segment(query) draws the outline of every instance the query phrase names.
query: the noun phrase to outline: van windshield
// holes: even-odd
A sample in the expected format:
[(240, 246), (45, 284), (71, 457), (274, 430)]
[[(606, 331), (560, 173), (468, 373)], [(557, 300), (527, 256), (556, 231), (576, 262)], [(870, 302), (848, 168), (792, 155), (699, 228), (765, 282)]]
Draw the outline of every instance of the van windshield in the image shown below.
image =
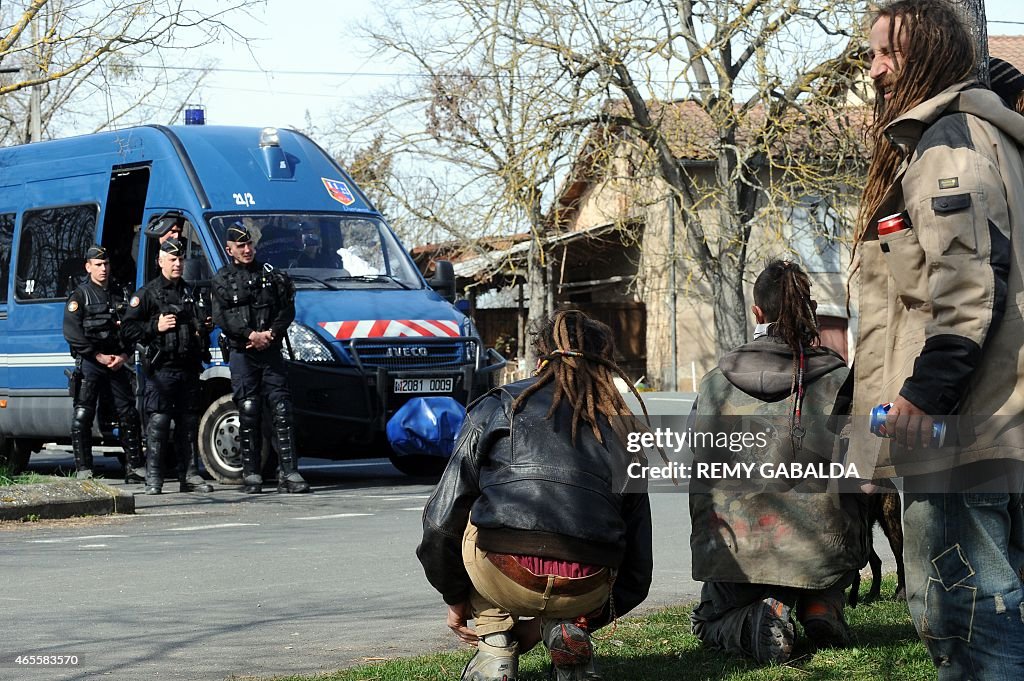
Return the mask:
[(419, 289), (423, 287), (422, 280), (408, 255), (385, 225), (379, 219), (326, 214), (247, 214), (211, 216), (209, 222), (222, 244), (228, 227), (237, 220), (246, 225), (254, 238), (257, 259), (289, 273), (297, 288), (394, 288)]

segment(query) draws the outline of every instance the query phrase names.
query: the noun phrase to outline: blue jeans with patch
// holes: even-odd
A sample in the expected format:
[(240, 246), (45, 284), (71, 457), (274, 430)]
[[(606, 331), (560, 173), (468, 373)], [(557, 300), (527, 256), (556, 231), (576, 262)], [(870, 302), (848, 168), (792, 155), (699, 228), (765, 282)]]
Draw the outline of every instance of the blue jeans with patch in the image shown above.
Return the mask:
[(1022, 478), (1014, 474), (990, 486), (958, 493), (935, 492), (940, 488), (932, 475), (906, 479), (904, 520), (907, 597), (913, 621), (937, 668), (939, 681), (1019, 681), (1024, 678), (1024, 511)]

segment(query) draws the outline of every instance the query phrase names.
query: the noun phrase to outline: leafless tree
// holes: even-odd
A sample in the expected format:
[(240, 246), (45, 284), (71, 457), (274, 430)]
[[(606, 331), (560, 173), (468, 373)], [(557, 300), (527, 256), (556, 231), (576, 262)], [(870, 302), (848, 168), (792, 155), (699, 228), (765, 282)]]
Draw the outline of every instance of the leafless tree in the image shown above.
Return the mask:
[[(772, 226), (807, 194), (856, 194), (860, 179), (862, 121), (849, 117), (845, 97), (856, 81), (861, 58), (864, 3), (835, 0), (644, 0), (436, 0), (416, 5), (417, 40), (389, 26), (371, 36), (386, 50), (401, 53), (419, 66), (426, 76), (423, 87), (392, 95), (382, 110), (393, 113), (415, 100), (431, 124), (424, 129), (395, 124), (408, 151), (428, 141), (439, 146), (419, 157), (461, 167), (465, 173), (448, 175), (425, 172), (414, 188), (398, 186), (408, 210), (457, 237), (468, 233), (465, 216), (478, 216), (476, 226), (488, 233), (525, 224), (537, 233), (546, 224), (540, 200), (549, 196), (568, 153), (583, 140), (635, 145), (634, 180), (645, 173), (670, 188), (682, 215), (685, 231), (678, 257), (691, 281), (699, 281), (712, 306), (717, 347), (722, 351), (745, 341), (747, 324), (743, 293), (752, 229)], [(709, 131), (700, 160), (712, 177), (694, 171), (693, 159), (681, 157), (668, 120), (684, 102), (696, 108)], [(610, 163), (618, 153), (607, 149), (602, 156)]]
[(38, 117), (43, 138), (65, 129), (88, 131), (123, 125), (178, 113), (183, 102), (199, 84), (204, 71), (174, 71), (171, 56), (216, 41), (245, 39), (232, 28), (232, 17), (259, 3), (247, 3), (240, 0), (216, 0), (204, 3), (175, 0), (17, 0), (0, 4), (0, 69), (6, 72), (0, 76), (0, 141), (7, 143), (28, 141), (32, 90), (39, 97)]
[[(568, 125), (567, 111), (576, 116), (580, 112), (565, 103), (575, 87), (569, 76), (533, 48), (507, 36), (500, 28), (528, 20), (522, 14), (525, 4), (516, 0), (492, 4), (486, 13), (472, 0), (415, 3), (415, 25), (406, 25), (388, 16), (370, 36), (382, 52), (400, 55), (420, 76), (414, 87), (390, 93), (348, 130), (373, 131), (374, 153), (363, 158), (371, 163), (375, 157), (395, 169), (379, 188), (386, 192), (393, 212), (401, 214), (399, 226), (412, 242), (458, 239), (468, 243), (478, 237), (529, 231), (531, 238), (525, 274), (531, 323), (540, 319), (546, 308), (542, 238), (546, 230), (545, 206), (573, 158), (578, 131)], [(534, 363), (528, 342), (521, 351), (526, 367)]]
[[(513, 40), (556, 58), (590, 100), (624, 100), (624, 106), (605, 110), (596, 121), (629, 131), (647, 156), (654, 172), (673, 191), (685, 221), (685, 262), (709, 287), (717, 346), (721, 352), (745, 341), (747, 324), (743, 288), (752, 229), (767, 224), (765, 211), (798, 200), (802, 192), (841, 191), (842, 184), (855, 180), (856, 141), (846, 134), (854, 129), (842, 124), (843, 97), (852, 84), (859, 58), (860, 3), (786, 0), (711, 1), (661, 0), (629, 3), (595, 0), (534, 0), (529, 13), (536, 21), (501, 27)], [(713, 166), (713, 179), (705, 182), (678, 153), (665, 117), (673, 109), (663, 103), (682, 100), (699, 109), (700, 124), (712, 127), (705, 156)], [(500, 0), (483, 0), (482, 5), (500, 4)]]

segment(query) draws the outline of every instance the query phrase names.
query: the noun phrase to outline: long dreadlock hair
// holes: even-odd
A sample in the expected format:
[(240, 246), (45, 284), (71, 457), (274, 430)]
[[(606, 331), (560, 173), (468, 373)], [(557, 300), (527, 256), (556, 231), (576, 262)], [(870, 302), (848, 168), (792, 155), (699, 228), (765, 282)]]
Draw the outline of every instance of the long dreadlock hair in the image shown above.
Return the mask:
[(811, 286), (810, 279), (797, 263), (789, 261), (777, 259), (768, 262), (755, 281), (753, 291), (754, 302), (773, 325), (773, 333), (785, 341), (797, 356), (801, 350), (821, 343), (818, 323), (810, 290)]
[(628, 433), (635, 428), (632, 413), (613, 381), (615, 376), (621, 377), (639, 401), (646, 417), (647, 411), (639, 395), (614, 361), (614, 344), (611, 328), (577, 310), (561, 310), (546, 319), (534, 337), (535, 346), (542, 363), (537, 374), (538, 380), (526, 389), (512, 402), (513, 413), (535, 393), (548, 384), (554, 383), (554, 397), (546, 417), (551, 418), (563, 400), (572, 407), (571, 438), (575, 444), (580, 422), (589, 425), (598, 442), (604, 442), (598, 423), (599, 414), (605, 417), (620, 440), (624, 445)]
[(820, 334), (815, 309), (816, 305), (811, 297), (809, 277), (795, 262), (781, 260), (771, 260), (755, 281), (753, 291), (755, 305), (760, 307), (766, 319), (772, 320), (773, 334), (785, 341), (792, 351), (793, 367), (790, 393), (794, 396), (790, 424), (791, 442), (795, 451), (800, 450), (805, 430), (801, 423), (803, 398), (805, 391), (804, 378), (806, 366), (806, 349), (820, 344)]
[(886, 92), (892, 93), (887, 101), (876, 83), (873, 130), (875, 144), (862, 197), (856, 244), (862, 240), (871, 218), (880, 207), (887, 190), (894, 180), (902, 159), (900, 152), (895, 146), (886, 142), (882, 134), (885, 127), (898, 117), (952, 85), (970, 78), (975, 68), (975, 49), (969, 31), (956, 11), (946, 0), (898, 0), (881, 6), (874, 15), (872, 25), (883, 17), (889, 19), (889, 41), (892, 51), (895, 74), (883, 83)]

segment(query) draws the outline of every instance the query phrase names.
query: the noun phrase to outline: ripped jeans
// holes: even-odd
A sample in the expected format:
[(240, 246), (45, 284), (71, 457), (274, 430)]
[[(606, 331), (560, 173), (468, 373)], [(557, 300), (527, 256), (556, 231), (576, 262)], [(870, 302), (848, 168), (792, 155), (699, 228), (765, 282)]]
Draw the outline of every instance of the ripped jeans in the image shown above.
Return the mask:
[(937, 668), (939, 681), (1019, 681), (1024, 678), (1024, 515), (1022, 485), (1017, 475), (1009, 475), (994, 490), (991, 485), (983, 491), (940, 493), (927, 475), (906, 479), (904, 520), (907, 596), (912, 619)]

